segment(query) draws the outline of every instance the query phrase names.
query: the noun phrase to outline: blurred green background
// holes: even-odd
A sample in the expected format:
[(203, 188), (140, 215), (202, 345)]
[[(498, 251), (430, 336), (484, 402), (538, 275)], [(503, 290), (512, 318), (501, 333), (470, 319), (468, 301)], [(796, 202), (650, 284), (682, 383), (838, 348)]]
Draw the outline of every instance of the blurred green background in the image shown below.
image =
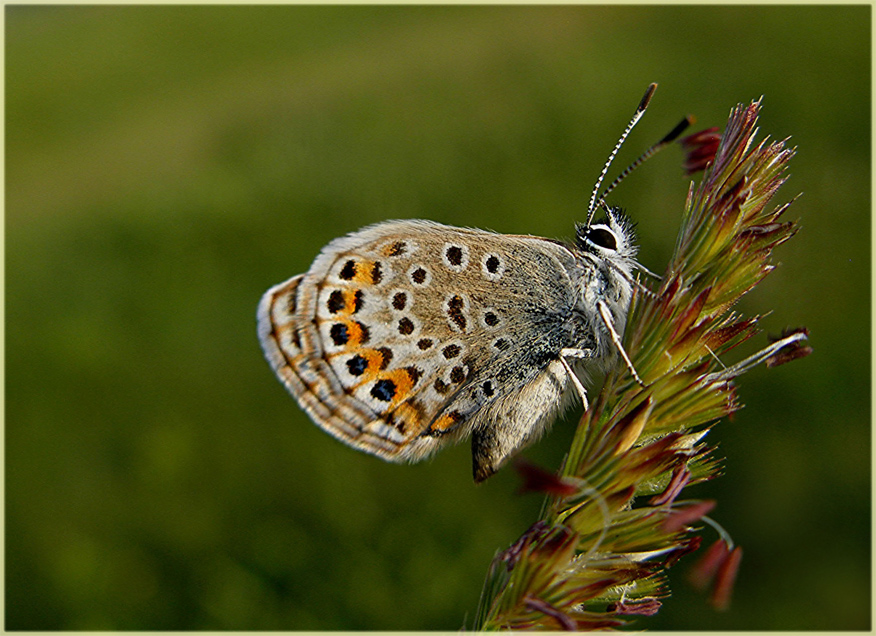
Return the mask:
[[(470, 624), (490, 559), (535, 521), (541, 498), (516, 495), (517, 476), (507, 469), (478, 488), (471, 483), (469, 446), (458, 446), (419, 466), (395, 466), (351, 450), (314, 427), (274, 378), (262, 357), (255, 333), (255, 306), (265, 288), (307, 268), (322, 245), (341, 234), (387, 218), (419, 217), (506, 232), (568, 238), (582, 218), (593, 181), (649, 82), (661, 83), (649, 112), (628, 141), (609, 178), (690, 112), (701, 127), (724, 125), (731, 106), (764, 96), (761, 132), (800, 147), (776, 204), (805, 192), (787, 214), (802, 221), (802, 231), (776, 253), (782, 264), (740, 307), (750, 313), (773, 312), (761, 322), (769, 334), (797, 324), (810, 327), (813, 356), (775, 370), (758, 369), (741, 379), (739, 395), (747, 407), (710, 434), (727, 458), (724, 477), (688, 493), (719, 500), (713, 515), (745, 550), (732, 609), (716, 614), (684, 581), (692, 556), (670, 570), (673, 593), (658, 616), (637, 622), (639, 629), (869, 629), (871, 616), (870, 279), (871, 8), (867, 6), (481, 7), (80, 7), (6, 6), (6, 617), (8, 629), (454, 630)], [(671, 148), (634, 174), (611, 198), (638, 220), (643, 264), (659, 273), (670, 255), (688, 185), (679, 148)], [(577, 415), (573, 413), (525, 455), (544, 466), (558, 467)], [(740, 357), (767, 343), (765, 333), (737, 352)]]

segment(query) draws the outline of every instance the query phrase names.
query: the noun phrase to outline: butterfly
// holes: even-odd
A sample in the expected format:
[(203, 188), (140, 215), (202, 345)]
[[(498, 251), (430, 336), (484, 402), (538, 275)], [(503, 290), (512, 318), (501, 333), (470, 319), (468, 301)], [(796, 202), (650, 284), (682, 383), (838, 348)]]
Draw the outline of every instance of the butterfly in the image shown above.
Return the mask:
[[(644, 111), (656, 86), (652, 84), (601, 173), (591, 198), (587, 223), (578, 225), (573, 244), (525, 235), (506, 235), (418, 220), (385, 221), (329, 242), (318, 255), (309, 270), (267, 290), (257, 311), (259, 340), (272, 370), (318, 426), (348, 445), (392, 462), (414, 462), (471, 435), (474, 480), (479, 483), (496, 472), (508, 459), (535, 440), (577, 396), (587, 409), (587, 371), (612, 367), (620, 354), (636, 380), (641, 382), (621, 344), (627, 314), (640, 266), (632, 225), (620, 209), (604, 204), (604, 197), (636, 163), (597, 198), (599, 187), (618, 148)], [(657, 145), (668, 143), (684, 129), (681, 124)], [(593, 223), (594, 211), (601, 206), (607, 217)]]

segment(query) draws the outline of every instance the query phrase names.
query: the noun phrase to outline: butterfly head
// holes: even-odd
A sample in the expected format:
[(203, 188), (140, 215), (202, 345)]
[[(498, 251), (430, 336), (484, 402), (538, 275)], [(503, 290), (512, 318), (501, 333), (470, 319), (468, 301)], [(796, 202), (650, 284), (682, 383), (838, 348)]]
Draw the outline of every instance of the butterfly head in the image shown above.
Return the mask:
[(605, 219), (591, 224), (577, 224), (576, 229), (576, 243), (578, 248), (601, 259), (616, 263), (623, 262), (633, 263), (638, 249), (635, 243), (635, 232), (633, 224), (620, 208), (606, 207), (607, 215)]

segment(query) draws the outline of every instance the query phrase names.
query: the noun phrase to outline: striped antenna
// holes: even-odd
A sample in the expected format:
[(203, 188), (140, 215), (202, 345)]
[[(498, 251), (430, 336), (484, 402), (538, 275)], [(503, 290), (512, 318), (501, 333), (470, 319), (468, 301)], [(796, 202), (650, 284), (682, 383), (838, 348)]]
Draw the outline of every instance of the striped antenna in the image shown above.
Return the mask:
[(598, 178), (588, 206), (588, 214), (586, 226), (590, 226), (594, 215), (597, 202), (597, 198), (601, 184), (614, 158), (628, 135), (637, 123), (644, 113), (657, 87), (656, 82), (649, 85), (632, 119), (621, 136), (611, 153)]
[(648, 149), (622, 172), (605, 190), (595, 203), (594, 209), (605, 205), (605, 200), (609, 193), (613, 191), (629, 174), (657, 152), (671, 143), (695, 121), (694, 117), (689, 115), (682, 120), (662, 139)]

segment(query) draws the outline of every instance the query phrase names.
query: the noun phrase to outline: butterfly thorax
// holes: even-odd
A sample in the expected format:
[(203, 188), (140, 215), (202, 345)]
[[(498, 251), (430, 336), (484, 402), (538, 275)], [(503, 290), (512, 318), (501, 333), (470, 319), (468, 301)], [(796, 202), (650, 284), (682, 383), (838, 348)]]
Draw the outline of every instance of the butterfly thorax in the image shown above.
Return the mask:
[[(576, 246), (575, 252), (580, 274), (577, 310), (593, 318), (592, 324), (604, 327), (597, 330), (605, 334), (604, 322), (598, 315), (600, 302), (604, 304), (610, 312), (613, 326), (618, 333), (622, 334), (632, 294), (632, 283), (635, 270), (639, 267), (635, 259), (637, 248), (634, 242), (635, 234), (631, 224), (620, 208), (607, 208), (607, 219), (601, 222), (577, 227)], [(604, 351), (615, 349), (609, 343), (605, 343)]]

